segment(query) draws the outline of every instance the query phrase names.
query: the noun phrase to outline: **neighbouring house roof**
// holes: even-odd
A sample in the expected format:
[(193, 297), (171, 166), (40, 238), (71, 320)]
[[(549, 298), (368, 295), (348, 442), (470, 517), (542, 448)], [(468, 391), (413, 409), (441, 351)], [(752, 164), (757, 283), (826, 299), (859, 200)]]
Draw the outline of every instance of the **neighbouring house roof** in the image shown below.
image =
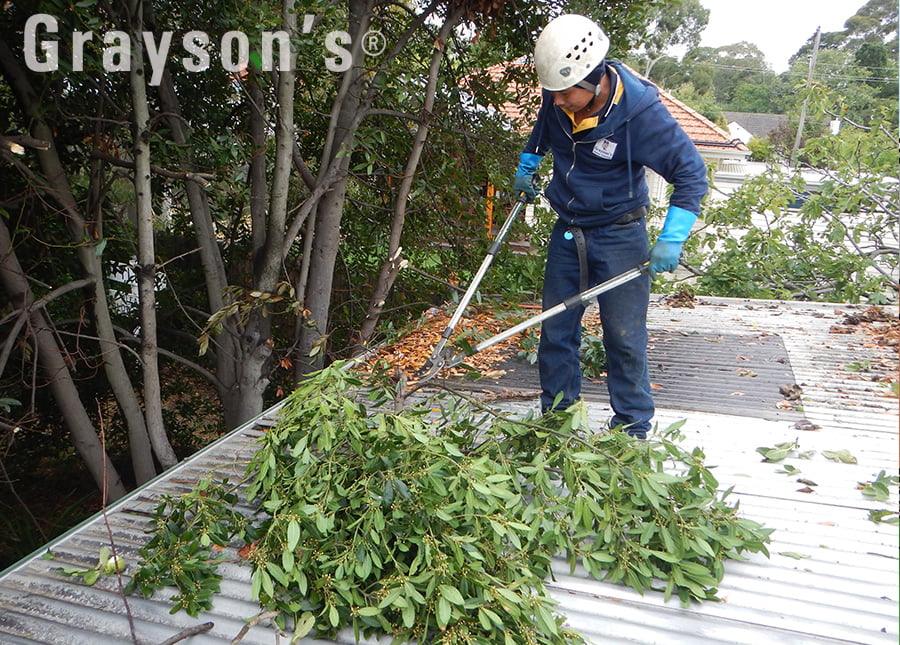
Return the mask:
[(755, 137), (762, 138), (769, 136), (773, 132), (788, 124), (788, 119), (787, 115), (760, 113), (736, 112), (725, 111), (722, 113), (728, 124), (735, 123), (739, 125)]
[[(651, 379), (656, 387), (659, 427), (684, 419), (685, 448), (701, 447), (723, 490), (733, 486), (742, 514), (774, 529), (769, 560), (761, 555), (727, 563), (719, 601), (683, 606), (656, 593), (641, 595), (624, 586), (600, 582), (558, 560), (549, 586), (569, 624), (593, 643), (740, 644), (896, 644), (898, 639), (898, 527), (868, 520), (870, 511), (897, 508), (895, 487), (886, 503), (864, 497), (858, 483), (873, 481), (879, 472), (898, 473), (898, 403), (887, 382), (898, 377), (898, 355), (896, 343), (897, 323), (867, 323), (864, 306), (710, 298), (681, 302), (675, 298), (655, 298), (649, 312)], [(0, 574), (0, 643), (15, 645), (38, 643), (155, 645), (190, 627), (211, 621), (211, 631), (184, 639), (185, 645), (217, 645), (235, 638), (261, 610), (251, 596), (250, 568), (240, 565), (236, 547), (226, 549), (222, 584), (212, 609), (195, 618), (169, 613), (171, 592), (158, 592), (152, 598), (127, 597), (127, 612), (115, 578), (102, 578), (92, 587), (56, 572), (59, 567), (92, 567), (111, 534), (117, 552), (133, 565), (149, 536), (144, 532), (160, 496), (188, 492), (199, 480), (213, 478), (239, 479), (258, 439), (278, 414), (277, 405), (30, 556)], [(763, 463), (755, 448), (795, 441), (810, 458), (786, 460), (801, 472), (788, 474), (782, 464)], [(288, 641), (265, 619), (247, 630), (241, 645), (272, 645)], [(585, 393), (591, 420), (601, 427), (610, 413), (601, 387)], [(511, 413), (536, 410), (535, 397), (498, 403)], [(779, 401), (778, 388), (795, 384), (803, 390), (800, 402)], [(852, 452), (858, 463), (841, 463), (825, 458), (824, 451)], [(355, 643), (351, 631), (343, 631), (338, 643)], [(327, 642), (304, 638), (303, 645)], [(535, 367), (522, 362), (523, 375)]]
[[(735, 139), (709, 119), (659, 87), (660, 99), (672, 115), (685, 131), (700, 151), (710, 153), (713, 157), (725, 154), (743, 158), (751, 153), (741, 140)], [(520, 98), (519, 102), (507, 102), (500, 109), (523, 133), (529, 132), (536, 114), (535, 109), (540, 104), (541, 90), (538, 85), (529, 86), (514, 81), (510, 85), (510, 93)], [(509, 67), (527, 64), (520, 61), (495, 65), (486, 71), (494, 82), (501, 82), (508, 77)]]

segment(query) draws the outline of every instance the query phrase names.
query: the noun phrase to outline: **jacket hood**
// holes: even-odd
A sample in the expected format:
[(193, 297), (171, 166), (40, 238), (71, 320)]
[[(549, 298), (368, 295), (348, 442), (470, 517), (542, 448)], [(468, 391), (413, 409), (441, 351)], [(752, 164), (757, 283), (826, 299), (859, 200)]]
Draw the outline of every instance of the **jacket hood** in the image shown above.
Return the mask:
[(591, 140), (600, 139), (608, 136), (618, 128), (632, 120), (638, 115), (652, 106), (658, 99), (659, 94), (656, 86), (637, 77), (620, 63), (609, 61), (608, 65), (614, 67), (618, 73), (619, 80), (624, 86), (623, 99), (604, 122), (599, 124), (591, 131), (585, 135), (584, 140)]

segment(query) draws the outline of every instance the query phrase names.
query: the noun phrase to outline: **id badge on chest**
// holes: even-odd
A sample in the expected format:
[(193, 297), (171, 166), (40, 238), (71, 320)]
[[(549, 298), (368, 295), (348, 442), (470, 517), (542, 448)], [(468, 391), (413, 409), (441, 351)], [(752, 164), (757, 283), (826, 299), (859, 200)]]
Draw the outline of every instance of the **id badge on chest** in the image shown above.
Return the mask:
[(593, 154), (603, 159), (612, 159), (618, 144), (607, 138), (598, 140), (594, 145), (592, 151)]

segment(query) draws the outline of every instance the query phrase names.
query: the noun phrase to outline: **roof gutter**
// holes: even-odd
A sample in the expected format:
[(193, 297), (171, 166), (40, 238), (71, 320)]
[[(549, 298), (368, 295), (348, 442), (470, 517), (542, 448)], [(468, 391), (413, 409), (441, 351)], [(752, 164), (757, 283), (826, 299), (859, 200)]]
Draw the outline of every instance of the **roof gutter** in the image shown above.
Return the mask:
[(722, 147), (739, 148), (744, 144), (740, 139), (736, 138), (728, 142), (718, 141), (697, 140), (693, 140), (693, 144), (697, 145), (718, 146)]

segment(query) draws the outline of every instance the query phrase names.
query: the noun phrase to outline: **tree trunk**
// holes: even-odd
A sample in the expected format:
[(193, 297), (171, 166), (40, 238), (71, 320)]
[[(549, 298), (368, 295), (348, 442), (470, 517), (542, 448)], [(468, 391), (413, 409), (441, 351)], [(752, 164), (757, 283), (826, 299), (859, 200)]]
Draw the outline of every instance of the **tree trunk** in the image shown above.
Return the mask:
[(318, 203), (315, 215), (314, 242), (310, 259), (307, 288), (304, 300), (305, 309), (309, 312), (305, 324), (298, 326), (299, 333), (296, 343), (295, 376), (299, 380), (323, 366), (327, 338), (334, 268), (339, 248), (342, 216), (348, 181), (348, 171), (356, 133), (366, 108), (363, 98), (367, 75), (360, 63), (360, 34), (365, 33), (371, 18), (371, 7), (363, 0), (348, 0), (348, 25), (353, 45), (353, 64), (344, 74), (340, 90), (334, 101), (328, 139), (323, 147), (319, 173), (320, 178), (327, 173), (335, 178), (330, 190)]
[(178, 460), (167, 436), (162, 415), (162, 397), (159, 370), (155, 288), (156, 271), (151, 182), (149, 133), (149, 116), (143, 60), (143, 43), (141, 35), (143, 31), (142, 0), (131, 0), (129, 7), (132, 44), (132, 55), (130, 76), (133, 116), (135, 131), (133, 154), (135, 166), (134, 177), (138, 247), (137, 256), (141, 335), (141, 353), (144, 397), (144, 413), (151, 444), (156, 457), (164, 468), (174, 466)]
[(348, 186), (350, 157), (355, 145), (355, 134), (380, 89), (379, 77), (389, 72), (392, 62), (403, 51), (412, 35), (430, 20), (443, 4), (440, 0), (435, 0), (416, 16), (403, 33), (396, 39), (390, 52), (383, 56), (378, 69), (374, 75), (360, 65), (362, 39), (360, 35), (365, 34), (372, 18), (372, 6), (364, 0), (348, 0), (348, 30), (351, 36), (353, 65), (344, 73), (340, 90), (334, 101), (328, 137), (324, 145), (319, 170), (318, 187), (330, 186), (329, 192), (318, 202), (315, 214), (314, 242), (310, 260), (304, 304), (309, 316), (297, 329), (295, 361), (295, 377), (299, 380), (323, 366), (328, 332), (329, 315), (334, 268), (339, 248), (343, 208)]
[[(265, 97), (253, 72), (243, 81), (248, 86), (250, 121), (249, 128), (253, 149), (249, 172), (250, 201), (253, 265), (253, 289), (264, 292), (273, 291), (281, 277), (283, 250), (290, 245), (284, 241), (290, 178), (295, 146), (293, 122), (295, 75), (293, 64), (275, 74), (278, 84), (278, 102), (275, 127), (276, 155), (270, 192), (266, 171), (266, 138)], [(262, 409), (272, 351), (271, 319), (259, 310), (252, 313), (245, 328), (241, 328), (234, 318), (223, 320), (223, 332), (216, 335), (213, 345), (216, 357), (219, 394), (222, 401), (226, 426), (234, 427), (259, 413)], [(186, 190), (203, 263), (211, 312), (219, 311), (228, 304), (223, 297), (227, 280), (205, 193), (195, 182), (185, 182)], [(165, 72), (160, 89), (160, 97), (176, 142), (183, 145), (188, 142), (188, 131), (181, 117), (181, 111), (171, 76)], [(284, 0), (282, 11), (285, 31), (296, 32), (296, 17), (293, 13), (293, 0)], [(186, 166), (193, 167), (193, 161), (186, 158)]]
[[(255, 244), (264, 239), (262, 248), (255, 249), (254, 268), (254, 288), (262, 293), (272, 292), (283, 275), (282, 253), (287, 216), (290, 182), (293, 166), (294, 132), (294, 101), (295, 81), (294, 60), (285, 65), (281, 60), (282, 67), (277, 74), (277, 105), (275, 117), (275, 157), (267, 211), (264, 221), (259, 210), (264, 192), (257, 183), (265, 178), (265, 172), (251, 173), (251, 196), (257, 203), (253, 219)], [(269, 306), (264, 302), (259, 302), (250, 315), (241, 338), (242, 360), (239, 383), (240, 401), (237, 412), (239, 423), (251, 418), (262, 410), (265, 390), (269, 383), (268, 373), (272, 356), (271, 317), (264, 309)], [(296, 32), (296, 15), (293, 11), (294, 0), (282, 0), (282, 29), (292, 37)], [(264, 238), (254, 227), (264, 223)], [(260, 143), (258, 131), (255, 143)]]
[(75, 449), (84, 461), (98, 488), (106, 493), (104, 502), (114, 500), (125, 495), (127, 491), (117, 471), (106, 454), (102, 443), (83, 405), (61, 349), (42, 312), (32, 308), (35, 299), (22, 268), (15, 254), (10, 235), (4, 220), (0, 217), (0, 248), (5, 250), (0, 256), (0, 282), (8, 293), (11, 303), (28, 317), (28, 327), (40, 367), (49, 383), (53, 396), (62, 412)]
[(327, 333), (333, 281), (333, 273), (339, 247), (343, 203), (348, 180), (344, 178), (322, 199), (316, 213), (314, 236), (315, 240), (311, 253), (305, 303), (309, 318), (299, 327), (298, 348), (298, 356), (295, 362), (296, 376), (298, 380), (323, 367)]
[(358, 334), (356, 352), (364, 351), (370, 342), (384, 308), (385, 302), (396, 279), (403, 265), (400, 242), (405, 222), (408, 198), (428, 135), (430, 118), (433, 109), (440, 65), (443, 59), (445, 43), (462, 14), (462, 9), (458, 8), (446, 17), (435, 43), (422, 111), (422, 117), (417, 129), (395, 201), (394, 215), (392, 223), (387, 257), (382, 267)]
[(119, 350), (119, 343), (114, 331), (102, 277), (102, 268), (95, 244), (84, 242), (94, 238), (79, 209), (66, 177), (65, 171), (58, 155), (51, 129), (41, 117), (40, 106), (24, 72), (4, 41), (0, 41), (0, 67), (8, 80), (24, 113), (32, 123), (32, 134), (36, 139), (48, 142), (50, 147), (36, 151), (45, 179), (47, 192), (60, 207), (69, 233), (78, 249), (78, 255), (86, 277), (93, 280), (93, 292), (92, 307), (105, 374), (127, 423), (129, 448), (136, 481), (144, 484), (156, 475), (152, 451), (143, 415), (127, 370)]
[[(218, 243), (207, 194), (197, 182), (187, 179), (184, 183), (191, 219), (203, 269), (205, 290), (210, 313), (219, 311), (226, 305), (225, 292), (228, 281), (223, 259)], [(225, 319), (222, 324), (223, 330), (214, 336), (211, 353), (216, 363), (216, 388), (222, 404), (224, 421), (227, 428), (236, 427), (243, 415), (239, 413), (238, 376), (241, 364), (240, 345), (240, 332), (234, 319)], [(171, 75), (165, 70), (159, 88), (160, 101), (175, 142), (183, 152), (182, 162), (186, 170), (195, 170), (195, 163), (189, 151), (189, 134)], [(266, 174), (263, 167), (263, 182)]]
[(266, 242), (267, 220), (266, 210), (268, 189), (266, 172), (267, 152), (265, 105), (265, 96), (260, 85), (257, 71), (251, 71), (246, 80), (249, 91), (250, 103), (249, 131), (252, 149), (248, 175), (250, 191), (249, 204), (254, 265)]

